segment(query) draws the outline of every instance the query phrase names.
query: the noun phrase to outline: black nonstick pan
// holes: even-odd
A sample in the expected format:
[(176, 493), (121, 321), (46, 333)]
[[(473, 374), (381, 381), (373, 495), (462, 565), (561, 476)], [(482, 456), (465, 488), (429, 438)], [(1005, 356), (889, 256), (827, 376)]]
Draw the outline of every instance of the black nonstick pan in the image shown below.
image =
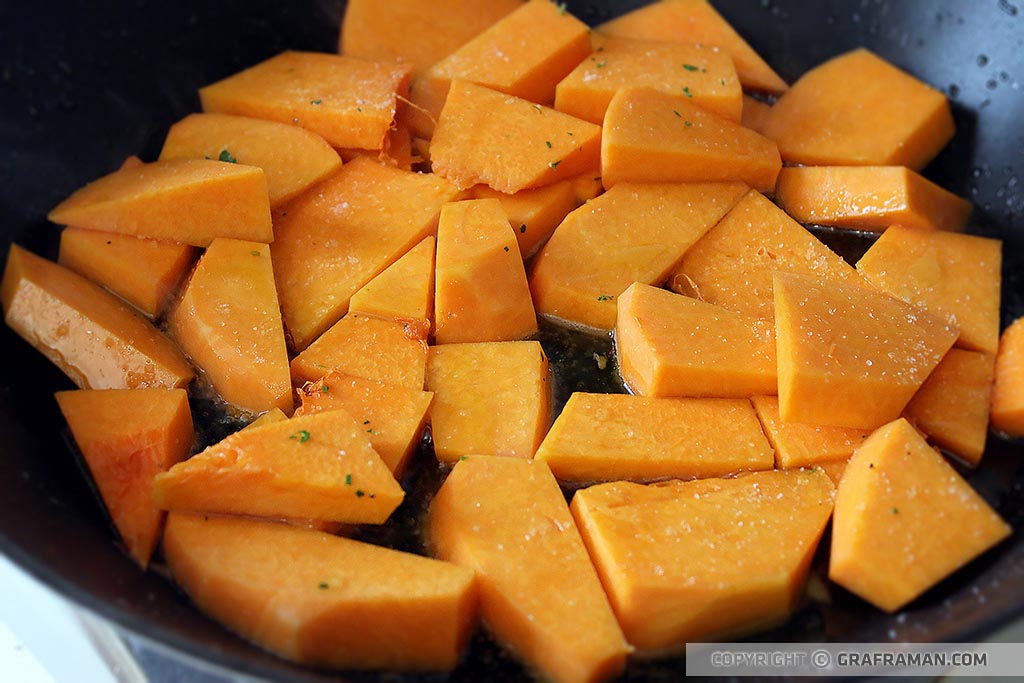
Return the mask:
[[(45, 221), (46, 212), (77, 187), (116, 168), (129, 153), (154, 159), (169, 124), (198, 108), (197, 88), (287, 48), (333, 51), (344, 4), (330, 0), (271, 2), (245, 0), (156, 2), (137, 0), (111, 3), (0, 3), (0, 255), (13, 241), (52, 258), (56, 253), (57, 229)], [(927, 176), (977, 204), (971, 231), (1004, 239), (1003, 324), (1024, 312), (1024, 0), (712, 0), (715, 5), (787, 81), (831, 56), (864, 45), (950, 95), (958, 130), (954, 141), (926, 171)], [(338, 675), (294, 666), (256, 649), (201, 615), (158, 573), (142, 574), (113, 541), (114, 535), (72, 452), (52, 392), (72, 387), (70, 381), (6, 327), (0, 330), (0, 552), (66, 597), (157, 647), (194, 663), (278, 681), (372, 680), (369, 674)], [(1011, 538), (895, 615), (885, 615), (837, 587), (817, 591), (788, 625), (757, 638), (769, 641), (971, 641), (1024, 614), (1024, 443), (992, 436), (980, 469), (968, 475), (972, 483), (1015, 529)], [(542, 334), (556, 370), (560, 404), (573, 389), (617, 390), (591, 371), (593, 353), (609, 351), (607, 339), (580, 338), (547, 328)], [(481, 635), (450, 680), (523, 680), (527, 674)], [(642, 4), (636, 0), (596, 2), (567, 2), (569, 10), (593, 25)], [(681, 659), (632, 665), (625, 680), (675, 680), (685, 671)], [(417, 544), (409, 528), (418, 509), (406, 505), (385, 539), (411, 548)], [(420, 457), (409, 486), (426, 491), (438, 480), (432, 458)], [(824, 233), (824, 238), (852, 258), (867, 247), (868, 238)]]

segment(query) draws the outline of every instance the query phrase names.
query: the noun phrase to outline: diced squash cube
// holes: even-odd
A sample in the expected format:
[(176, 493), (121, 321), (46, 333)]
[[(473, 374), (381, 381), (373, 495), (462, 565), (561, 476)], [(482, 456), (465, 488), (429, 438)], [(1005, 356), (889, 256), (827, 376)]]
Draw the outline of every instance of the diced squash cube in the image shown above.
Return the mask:
[(203, 111), (253, 117), (299, 126), (319, 135), (335, 148), (382, 149), (386, 135), (395, 118), (398, 96), (406, 96), (411, 66), (392, 63), (383, 63), (323, 53), (287, 51), (199, 90)]
[(543, 675), (559, 681), (595, 681), (611, 679), (622, 672), (629, 651), (559, 486), (544, 463), (485, 456), (471, 456), (457, 464), (430, 504), (429, 538), (437, 556), (474, 571), (479, 579), (481, 615), (499, 642), (504, 643)]
[(536, 453), (535, 459), (545, 461), (560, 481), (588, 482), (624, 480), (649, 481), (666, 478), (682, 479), (726, 476), (740, 471), (772, 469), (774, 462), (772, 450), (748, 401), (744, 399), (674, 399), (574, 392)]
[(472, 198), (477, 199), (497, 199), (505, 212), (516, 236), (523, 259), (531, 258), (547, 240), (567, 215), (581, 203), (574, 180), (568, 179), (549, 185), (533, 189), (523, 190), (514, 194), (504, 194), (485, 185), (478, 185), (472, 189)]
[(329, 175), (341, 166), (341, 159), (331, 146), (319, 135), (294, 125), (240, 116), (207, 113), (190, 115), (171, 126), (160, 154), (161, 160), (202, 158), (239, 163), (262, 168), (266, 178), (270, 204), (274, 207), (299, 194), (302, 190)]
[(55, 396), (113, 522), (133, 559), (145, 570), (160, 538), (164, 514), (153, 501), (153, 478), (188, 456), (194, 439), (193, 425), (186, 392), (181, 389), (136, 389), (131, 390), (58, 391)]
[(498, 341), (510, 341), (529, 336), (537, 331), (537, 322), (523, 263), (516, 239), (505, 213), (497, 199), (478, 199), (451, 203), (443, 207), (439, 221), (435, 284), (435, 339), (438, 344)]
[(304, 386), (300, 394), (302, 403), (295, 416), (317, 413), (341, 408), (350, 414), (368, 435), (371, 445), (395, 476), (401, 478), (408, 460), (419, 444), (433, 397), (433, 393), (383, 383), (334, 372)]
[(202, 256), (180, 300), (167, 316), (169, 332), (225, 401), (243, 410), (258, 413), (277, 407), (289, 414), (294, 407), (285, 338), (271, 261), (270, 248), (265, 244), (229, 239), (216, 239)]
[(923, 232), (900, 226), (892, 226), (874, 243), (857, 264), (857, 270), (869, 282), (893, 296), (921, 307), (961, 328), (957, 346), (994, 355), (998, 347), (1002, 258), (1002, 244), (999, 240), (977, 236), (942, 232)]
[(991, 424), (995, 429), (1014, 436), (1024, 436), (1024, 318), (1015, 320), (1002, 334), (996, 359), (991, 404)]
[(157, 387), (173, 388), (187, 386), (195, 374), (176, 346), (139, 313), (95, 284), (75, 273), (12, 244), (8, 256), (0, 291), (6, 324), (63, 371), (81, 389), (127, 389)]
[(922, 309), (864, 286), (833, 281), (825, 283), (818, 278), (776, 271), (774, 285), (780, 415), (784, 421), (872, 430), (899, 416), (911, 398), (956, 340), (958, 329)]
[(349, 314), (343, 318), (291, 362), (292, 381), (299, 386), (333, 371), (417, 390), (423, 390), (427, 350), (426, 342), (408, 325), (392, 320)]
[(778, 469), (791, 469), (803, 467), (823, 467), (831, 463), (846, 462), (869, 435), (869, 431), (840, 427), (783, 422), (779, 414), (779, 399), (775, 396), (754, 396), (751, 401), (765, 433), (775, 452), (775, 464)]
[(269, 243), (273, 238), (266, 179), (261, 168), (202, 159), (177, 159), (124, 167), (79, 189), (50, 212), (47, 218), (56, 223), (97, 230), (178, 242), (206, 248), (218, 236)]
[(836, 495), (829, 569), (829, 578), (883, 610), (894, 613), (930, 587), (1011, 534), (1011, 528), (903, 418), (874, 432), (851, 458)]
[(349, 313), (392, 319), (407, 324), (409, 329), (425, 340), (432, 329), (434, 302), (435, 237), (430, 235), (365, 285), (350, 298)]
[(773, 394), (777, 391), (775, 341), (771, 323), (660, 289), (638, 283), (630, 286), (618, 299), (615, 339), (620, 372), (625, 383), (638, 395), (660, 397), (725, 397), (746, 398), (758, 394)]
[(923, 230), (935, 229), (957, 231), (964, 229), (972, 209), (971, 203), (946, 190), (913, 171), (901, 166), (834, 166), (830, 167), (786, 167), (779, 174), (775, 197), (783, 209), (800, 222), (878, 232), (883, 232), (892, 224)]
[(787, 85), (732, 27), (716, 11), (707, 0), (665, 0), (661, 2), (653, 2), (599, 26), (598, 32), (610, 35), (650, 40), (671, 41), (690, 44), (694, 43), (721, 48), (734, 60), (740, 81), (745, 88), (778, 94), (786, 90)]
[(358, 158), (345, 165), (338, 173), (290, 203), (275, 216), (275, 242), (272, 249), (275, 272), (285, 321), (295, 347), (301, 351), (346, 313), (352, 295), (378, 274), (435, 231), (441, 207), (459, 196), (459, 192), (449, 183), (436, 175), (411, 173), (364, 158)]
[(836, 254), (757, 191), (752, 190), (737, 203), (728, 214), (685, 254), (670, 280), (671, 288), (677, 292), (748, 315), (771, 320), (774, 316), (772, 273), (776, 271), (796, 272), (828, 281), (852, 282), (860, 280), (855, 270)]
[(447, 563), (318, 532), (261, 521), (171, 513), (162, 544), (170, 574), (202, 611), (263, 648), (301, 664), (349, 669), (449, 670), (457, 664), (475, 623), (477, 599), (473, 573)]
[(541, 314), (604, 330), (615, 327), (616, 298), (633, 282), (657, 285), (664, 281), (683, 254), (727, 213), (748, 188), (742, 183), (646, 184), (622, 183), (570, 214), (556, 230), (537, 258), (531, 276), (531, 289)]
[(557, 85), (555, 108), (577, 117), (600, 125), (613, 95), (622, 88), (648, 86), (670, 93), (690, 93), (695, 104), (724, 118), (740, 122), (742, 109), (742, 91), (730, 56), (715, 48), (699, 45), (598, 36), (594, 40), (596, 50)]
[(197, 256), (195, 248), (181, 243), (160, 241), (128, 235), (69, 227), (61, 232), (59, 254), (60, 264), (107, 288), (151, 317), (158, 317), (171, 300)]
[(867, 50), (860, 48), (834, 58), (805, 73), (772, 107), (765, 122), (764, 134), (776, 142), (784, 161), (809, 165), (896, 165), (920, 171), (954, 135), (954, 124), (948, 101), (943, 94)]
[(602, 182), (607, 189), (619, 182), (722, 182), (741, 181), (759, 191), (772, 193), (782, 164), (775, 143), (738, 123), (718, 116), (692, 103), (690, 95), (665, 93), (651, 88), (622, 88), (611, 99), (605, 116), (601, 146)]
[(344, 410), (340, 409), (291, 419), (237, 432), (154, 478), (155, 501), (161, 508), (176, 511), (214, 513), (275, 518), (304, 518), (351, 523), (383, 523), (402, 500), (404, 493), (381, 458), (371, 447), (366, 429)]
[(547, 359), (539, 343), (534, 341), (446, 344), (430, 348), (427, 366), (426, 389), (434, 393), (430, 416), (435, 453), (441, 462), (452, 462), (464, 455), (483, 454), (532, 458), (550, 426), (551, 391)]
[(764, 125), (771, 105), (764, 102), (749, 95), (744, 94), (742, 98), (742, 105), (741, 124), (745, 127), (755, 131), (763, 135)]
[(501, 192), (512, 194), (524, 189), (551, 184), (597, 167), (600, 160), (601, 127), (529, 101), (463, 81), (453, 81), (430, 147), (432, 170), (464, 189), (482, 182)]
[(988, 430), (990, 405), (995, 359), (992, 355), (952, 348), (929, 376), (904, 410), (904, 417), (936, 444), (952, 452), (973, 466), (979, 463), (983, 454)]
[(794, 470), (757, 472), (730, 479), (714, 479), (643, 486), (627, 482), (608, 483), (576, 492), (571, 508), (628, 641), (643, 655), (683, 649), (685, 642), (732, 638), (783, 622), (792, 612), (802, 594), (809, 567), (832, 510), (834, 489), (824, 473)]

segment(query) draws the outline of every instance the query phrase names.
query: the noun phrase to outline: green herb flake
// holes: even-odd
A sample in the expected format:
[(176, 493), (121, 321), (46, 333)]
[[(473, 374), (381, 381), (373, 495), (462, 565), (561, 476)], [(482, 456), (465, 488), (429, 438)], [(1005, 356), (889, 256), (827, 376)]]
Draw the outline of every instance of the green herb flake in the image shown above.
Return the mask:
[(325, 384), (323, 384), (321, 388), (321, 392), (324, 393), (329, 393), (329, 385)]
[(504, 250), (505, 252), (509, 252), (510, 250), (508, 245), (504, 246)]
[(364, 420), (363, 424), (366, 425), (370, 424), (370, 420)]
[(723, 77), (720, 81), (721, 85), (724, 86), (726, 85), (726, 82), (724, 78)]
[(596, 64), (596, 68), (600, 69), (605, 67), (606, 65), (606, 60), (602, 60)]
[(550, 162), (549, 167), (553, 169), (557, 169), (558, 166), (561, 162), (561, 160), (558, 161)]
[(892, 509), (892, 514), (898, 514), (899, 511), (898, 508), (894, 507)]
[(257, 256), (257, 257), (261, 256), (261, 252), (257, 250), (253, 250), (249, 253), (253, 256)]
[(692, 92), (690, 91), (688, 86), (683, 88), (683, 92), (688, 98), (692, 98), (693, 96)]
[(320, 582), (317, 587), (321, 590), (325, 590), (329, 588), (329, 584), (326, 582)]
[(299, 430), (299, 431), (289, 436), (289, 439), (293, 440), (297, 440), (301, 443), (305, 443), (309, 441), (311, 437), (310, 432), (306, 430)]
[(612, 295), (601, 294), (597, 298), (598, 301), (609, 301), (614, 299), (615, 297)]
[(567, 135), (571, 137), (574, 135), (572, 132), (567, 132)]
[(682, 67), (686, 70), (690, 72), (694, 72), (698, 70), (698, 67), (694, 65), (690, 64), (683, 64)]
[(520, 227), (520, 233), (525, 233), (527, 229), (527, 225), (526, 224), (522, 224)]
[(361, 498), (365, 496), (365, 492), (361, 489), (357, 489), (355, 493), (357, 498)]
[(677, 110), (673, 110), (674, 115), (677, 117), (681, 118), (681, 115), (679, 111)]
[(564, 2), (556, 4), (556, 8), (559, 14), (565, 15), (567, 12), (567, 6), (565, 2)]
[(322, 100), (320, 99), (315, 99), (310, 102), (313, 105), (318, 105), (322, 104)]
[(237, 159), (231, 155), (231, 154), (226, 148), (219, 153), (218, 159), (219, 161), (229, 163), (237, 163)]
[(464, 461), (468, 459), (469, 456), (465, 455), (461, 455), (463, 456), (460, 456), (460, 461)]
[(346, 474), (345, 481), (345, 485), (351, 485), (352, 483), (352, 476), (349, 472), (349, 474)]
[(548, 149), (552, 149), (552, 145), (551, 141), (545, 141), (545, 143)]
[(690, 127), (693, 125), (692, 122), (688, 121), (685, 121), (684, 123), (686, 127)]

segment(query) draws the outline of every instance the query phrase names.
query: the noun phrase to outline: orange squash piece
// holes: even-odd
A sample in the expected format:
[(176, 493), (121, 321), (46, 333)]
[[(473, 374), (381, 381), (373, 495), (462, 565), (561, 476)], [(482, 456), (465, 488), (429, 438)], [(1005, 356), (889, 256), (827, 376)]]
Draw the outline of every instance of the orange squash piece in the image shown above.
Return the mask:
[(732, 27), (726, 22), (706, 0), (664, 0), (660, 2), (654, 2), (601, 25), (596, 29), (599, 33), (630, 38), (678, 42), (691, 44), (696, 43), (720, 48), (733, 58), (740, 81), (745, 88), (776, 94), (786, 91), (787, 85)]
[(991, 355), (952, 348), (932, 372), (906, 407), (903, 416), (933, 442), (962, 458), (973, 467), (981, 461), (987, 436), (995, 358)]
[(251, 422), (242, 429), (251, 429), (283, 421), (288, 419), (288, 415), (284, 413), (281, 409), (276, 407), (267, 411)]
[(341, 159), (331, 146), (319, 135), (294, 125), (240, 116), (208, 113), (190, 115), (171, 126), (160, 154), (161, 160), (202, 158), (239, 163), (262, 168), (265, 174), (271, 207), (277, 206), (298, 194), (303, 190), (337, 170), (341, 165)]
[(868, 281), (893, 296), (921, 307), (961, 328), (957, 346), (994, 355), (998, 347), (1002, 261), (1002, 244), (999, 240), (977, 236), (942, 232), (923, 232), (901, 226), (892, 226), (872, 246), (857, 264), (857, 270)]
[(532, 461), (473, 455), (457, 464), (430, 504), (429, 537), (436, 555), (475, 572), (479, 580), (481, 614), (494, 636), (543, 675), (557, 681), (598, 681), (611, 679), (622, 673), (630, 648), (626, 643), (558, 485), (545, 464)]
[(277, 407), (289, 414), (294, 404), (292, 395), (287, 351), (268, 245), (238, 240), (216, 239), (202, 256), (180, 300), (168, 315), (169, 332), (195, 364), (201, 368), (217, 393), (228, 403), (249, 412), (258, 413)]
[(692, 102), (692, 95), (666, 93), (650, 88), (622, 88), (611, 99), (605, 116), (601, 147), (602, 182), (607, 189), (619, 182), (724, 182), (741, 181), (759, 191), (772, 193), (782, 164), (775, 143), (738, 123), (706, 111)]
[(841, 258), (757, 191), (750, 191), (699, 241), (686, 252), (670, 279), (671, 288), (677, 292), (748, 315), (771, 320), (774, 316), (772, 273), (776, 271), (794, 272), (816, 277), (824, 281), (859, 282), (856, 271)]
[(774, 273), (775, 316), (780, 414), (784, 421), (872, 430), (899, 416), (911, 398), (956, 340), (958, 329), (922, 309), (866, 287), (778, 271)]
[(693, 103), (726, 119), (739, 122), (743, 106), (742, 93), (733, 63), (729, 56), (715, 48), (700, 45), (609, 37), (598, 35), (594, 39), (595, 51), (557, 85), (555, 100), (555, 109), (600, 125), (613, 95), (622, 88), (645, 86), (671, 93), (690, 93)]
[(56, 223), (97, 230), (178, 242), (206, 248), (217, 236), (268, 243), (273, 239), (266, 180), (262, 168), (202, 159), (177, 159), (124, 167), (79, 189), (50, 212), (47, 218)]
[(869, 435), (869, 431), (839, 427), (786, 422), (782, 421), (779, 412), (779, 399), (775, 396), (754, 396), (751, 401), (762, 427), (775, 453), (775, 464), (778, 469), (791, 469), (803, 467), (835, 468), (835, 463), (845, 463)]
[(729, 211), (748, 188), (742, 183), (644, 184), (622, 183), (570, 214), (557, 229), (537, 258), (531, 276), (531, 289), (541, 314), (604, 330), (615, 327), (616, 299), (633, 281), (654, 285), (662, 283), (682, 256)]
[(764, 125), (764, 134), (776, 142), (784, 160), (793, 163), (822, 166), (866, 165), (905, 166), (916, 171), (922, 169), (954, 136), (954, 124), (948, 101), (943, 94), (865, 49), (861, 48), (836, 57), (805, 73), (771, 108)]
[(151, 317), (158, 317), (170, 301), (194, 262), (196, 255), (195, 248), (185, 244), (159, 241), (114, 233), (69, 227), (61, 232), (58, 262), (62, 265), (105, 287)]
[(363, 157), (351, 161), (332, 177), (289, 204), (275, 216), (275, 241), (272, 252), (284, 319), (296, 348), (301, 351), (345, 314), (352, 295), (382, 271), (435, 231), (441, 206), (459, 197), (459, 191), (439, 176), (407, 172)]
[(430, 415), (436, 457), (443, 462), (453, 462), (463, 455), (482, 454), (532, 458), (550, 426), (551, 391), (547, 358), (537, 341), (517, 341), (443, 345), (430, 348), (427, 366), (426, 388), (435, 394)]
[(904, 419), (899, 419), (874, 432), (856, 452), (848, 465), (836, 496), (828, 577), (884, 611), (895, 612), (960, 567), (1011, 534), (1011, 528)]
[(391, 319), (407, 324), (410, 332), (414, 332), (424, 340), (429, 336), (432, 326), (434, 303), (434, 272), (436, 239), (429, 235), (417, 245), (352, 295), (349, 306), (349, 313)]
[(413, 104), (407, 111), (409, 123), (414, 132), (422, 137), (432, 137), (435, 122), (441, 112), (453, 80), (463, 80), (537, 103), (548, 104), (554, 102), (556, 85), (591, 52), (590, 34), (588, 26), (550, 0), (529, 0), (426, 70), (412, 85), (410, 97)]
[(334, 371), (408, 388), (423, 390), (427, 350), (427, 344), (412, 327), (397, 321), (351, 314), (343, 318), (291, 362), (291, 372), (294, 383), (299, 386)]
[(786, 621), (800, 600), (813, 555), (832, 512), (834, 488), (824, 473), (796, 471), (757, 472), (730, 479), (711, 479), (644, 486), (626, 482), (604, 484), (577, 491), (570, 506), (628, 641), (636, 647), (640, 655), (680, 651), (687, 642), (733, 638)]
[(521, 190), (551, 184), (597, 167), (600, 160), (601, 127), (535, 103), (463, 81), (453, 81), (430, 147), (432, 170), (464, 189), (482, 182), (508, 195)]
[(1024, 436), (1024, 319), (1018, 319), (1005, 330), (1001, 338), (996, 359), (991, 405), (991, 423), (995, 429), (1011, 435)]
[(184, 387), (193, 379), (193, 371), (175, 345), (143, 317), (127, 305), (95, 284), (75, 273), (12, 244), (9, 251), (0, 291), (6, 324), (63, 371), (81, 389), (117, 389), (159, 387), (171, 388)]
[(193, 425), (186, 392), (181, 389), (139, 389), (133, 390), (61, 391), (55, 396), (113, 522), (133, 559), (145, 570), (160, 537), (164, 516), (153, 500), (152, 485), (155, 476), (188, 456), (194, 439)]
[(775, 340), (771, 324), (762, 320), (637, 282), (618, 297), (615, 339), (619, 370), (626, 385), (637, 395), (659, 397), (723, 397), (746, 398), (758, 394), (773, 394), (777, 391)]
[(398, 97), (407, 94), (410, 66), (393, 63), (382, 63), (323, 53), (287, 51), (199, 90), (204, 112), (239, 115), (296, 125), (316, 133), (335, 148), (381, 149), (395, 118)]
[(381, 458), (371, 447), (366, 429), (341, 409), (291, 419), (237, 432), (156, 477), (154, 483), (155, 498), (160, 508), (177, 511), (213, 513), (275, 518), (303, 518), (351, 523), (383, 523), (402, 500), (404, 493)]
[(202, 611), (260, 646), (290, 660), (307, 665), (349, 669), (448, 670), (456, 666), (476, 621), (477, 595), (473, 573), (447, 563), (331, 535), (263, 521), (171, 513), (162, 543), (170, 574)]
[[(383, 5), (379, 0), (352, 0), (346, 3), (339, 41), (339, 51), (343, 54), (370, 60), (409, 63), (415, 75), (449, 55), (491, 25), (523, 4), (522, 0), (435, 0), (427, 4), (420, 0), (393, 0)], [(410, 40), (409, 27), (416, 27), (415, 40)]]
[(893, 223), (920, 230), (933, 229), (959, 231), (965, 227), (972, 210), (971, 203), (940, 187), (910, 169), (900, 166), (835, 166), (831, 167), (786, 167), (779, 174), (775, 197), (781, 207), (799, 222), (878, 232), (883, 232)]
[(741, 124), (745, 127), (755, 131), (763, 135), (764, 126), (768, 113), (771, 109), (771, 105), (749, 95), (744, 94), (742, 98), (742, 103)]
[(551, 235), (567, 215), (581, 203), (575, 182), (572, 178), (549, 185), (533, 189), (523, 190), (514, 194), (507, 194), (495, 190), (485, 185), (478, 185), (471, 190), (473, 199), (497, 199), (501, 204), (518, 242), (520, 254), (524, 260), (532, 257)]
[(302, 404), (296, 411), (296, 417), (342, 408), (364, 427), (373, 448), (396, 477), (401, 479), (409, 458), (419, 444), (433, 397), (432, 393), (332, 372), (318, 381), (307, 383), (300, 392)]
[(604, 191), (599, 167), (595, 167), (592, 172), (580, 174), (571, 180), (576, 195), (577, 201), (581, 205), (601, 195)]
[(666, 478), (696, 478), (726, 476), (740, 471), (772, 469), (774, 463), (772, 450), (748, 401), (744, 399), (674, 399), (574, 392), (537, 451), (534, 459), (546, 462), (559, 481), (587, 482), (624, 480), (649, 481)]
[(435, 285), (435, 339), (438, 344), (498, 341), (509, 341), (529, 336), (537, 331), (537, 322), (523, 263), (513, 231), (499, 201), (495, 199), (479, 199), (451, 203), (442, 208), (439, 222)]

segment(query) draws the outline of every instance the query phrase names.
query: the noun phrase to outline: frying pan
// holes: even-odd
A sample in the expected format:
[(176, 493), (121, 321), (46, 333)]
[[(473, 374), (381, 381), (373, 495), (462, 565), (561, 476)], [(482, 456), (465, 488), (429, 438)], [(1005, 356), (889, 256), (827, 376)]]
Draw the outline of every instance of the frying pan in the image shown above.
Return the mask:
[[(0, 216), (1, 254), (12, 240), (50, 257), (56, 256), (57, 230), (45, 222), (45, 212), (77, 187), (114, 169), (131, 153), (154, 159), (169, 124), (198, 108), (197, 88), (287, 48), (332, 51), (344, 5), (330, 0), (255, 2), (251, 0), (154, 2), (139, 0), (110, 3), (0, 3)], [(830, 56), (864, 45), (949, 94), (959, 132), (955, 140), (926, 171), (929, 177), (977, 204), (971, 231), (1005, 240), (1003, 323), (1024, 313), (1024, 62), (1024, 0), (714, 0), (715, 6), (788, 81)], [(198, 665), (281, 681), (375, 680), (371, 674), (340, 675), (293, 666), (251, 646), (199, 614), (158, 572), (141, 573), (112, 541), (114, 535), (69, 444), (51, 392), (70, 387), (70, 381), (4, 326), (0, 341), (0, 549), (24, 569), (66, 597), (156, 647)], [(808, 601), (786, 626), (758, 637), (763, 640), (966, 641), (984, 636), (1024, 612), (1024, 480), (1022, 443), (992, 437), (981, 468), (967, 476), (1015, 530), (1012, 537), (895, 615), (884, 615), (837, 587), (829, 587), (824, 600)], [(541, 339), (551, 353), (561, 403), (573, 389), (618, 390), (614, 382), (592, 372), (591, 353), (608, 351), (607, 339), (569, 337), (558, 330), (546, 329)], [(483, 637), (475, 638), (466, 662), (450, 676), (452, 680), (522, 680), (525, 672)], [(637, 0), (594, 2), (568, 2), (568, 7), (593, 25), (642, 4)], [(415, 505), (409, 505), (375, 539), (415, 549)], [(625, 680), (673, 680), (683, 673), (681, 660), (633, 665)], [(867, 238), (818, 232), (852, 259), (869, 245)], [(424, 491), (437, 484), (438, 473), (425, 456), (408, 485)]]

